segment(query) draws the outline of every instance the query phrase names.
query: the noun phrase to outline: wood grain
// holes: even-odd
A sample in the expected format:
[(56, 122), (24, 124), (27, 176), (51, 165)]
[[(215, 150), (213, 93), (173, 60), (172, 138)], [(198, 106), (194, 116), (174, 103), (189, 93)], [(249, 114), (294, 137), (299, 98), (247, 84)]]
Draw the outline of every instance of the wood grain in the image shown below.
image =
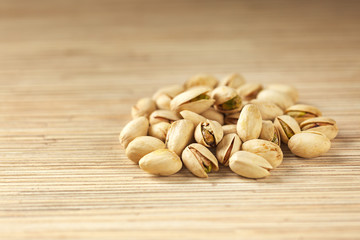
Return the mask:
[[(192, 1), (188, 0), (178, 1), (90, 1), (0, 0), (0, 239), (8, 240), (23, 239), (281, 239), (360, 239), (360, 5), (358, 1)], [(275, 82), (292, 84), (300, 90), (300, 102), (312, 104), (320, 108), (324, 114), (337, 120), (340, 131), (329, 152), (320, 158), (306, 160), (295, 157), (284, 147), (286, 161), (269, 177), (258, 181), (240, 178), (224, 167), (205, 180), (193, 177), (186, 169), (171, 177), (156, 177), (148, 175), (127, 159), (117, 140), (118, 134), (126, 122), (130, 120), (130, 107), (139, 97), (152, 95), (156, 89), (166, 84), (180, 83), (197, 72), (209, 72), (221, 78), (228, 73), (240, 71), (248, 81), (266, 84)]]

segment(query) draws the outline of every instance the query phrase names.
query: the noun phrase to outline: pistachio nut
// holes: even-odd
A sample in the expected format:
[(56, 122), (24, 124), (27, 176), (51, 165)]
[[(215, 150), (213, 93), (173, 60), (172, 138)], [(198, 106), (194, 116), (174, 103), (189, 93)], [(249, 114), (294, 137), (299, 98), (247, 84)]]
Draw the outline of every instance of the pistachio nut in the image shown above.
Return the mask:
[(216, 156), (219, 162), (226, 166), (230, 165), (229, 164), (229, 159), (233, 153), (239, 151), (242, 143), (240, 139), (237, 134), (233, 133), (230, 134), (226, 135), (225, 134), (221, 142), (217, 145), (216, 152)]
[(267, 86), (267, 89), (269, 89), (284, 93), (291, 97), (291, 98), (295, 104), (298, 100), (298, 96), (299, 98), (298, 92), (296, 88), (290, 85), (284, 84), (271, 84)]
[(203, 112), (201, 115), (207, 119), (216, 121), (219, 122), (222, 126), (224, 123), (224, 115), (221, 113), (217, 111), (212, 107), (210, 107), (210, 108)]
[(202, 144), (207, 147), (216, 147), (217, 144), (221, 141), (223, 137), (223, 133), (222, 126), (216, 121), (211, 120), (207, 120), (198, 124), (195, 130), (195, 139), (198, 143)]
[(212, 89), (216, 87), (218, 83), (218, 79), (213, 76), (205, 74), (200, 74), (193, 76), (186, 81), (185, 84), (185, 88), (187, 89), (198, 86), (206, 86)]
[(186, 146), (190, 143), (193, 138), (194, 132), (194, 125), (190, 120), (182, 119), (183, 120), (178, 120), (172, 123), (167, 133), (165, 144), (168, 149), (173, 151), (180, 156), (180, 155)]
[(257, 95), (257, 99), (262, 101), (271, 102), (275, 104), (281, 108), (282, 110), (286, 110), (286, 109), (294, 104), (294, 103), (291, 97), (284, 93), (269, 89), (265, 89), (267, 90), (263, 90)]
[(237, 126), (234, 124), (231, 124), (227, 125), (223, 125), (222, 127), (224, 135), (224, 136), (231, 133), (236, 133), (237, 135)]
[(180, 112), (180, 115), (185, 119), (189, 120), (193, 122), (194, 126), (196, 126), (201, 122), (206, 121), (206, 118), (201, 115), (198, 114), (188, 110), (184, 110)]
[(299, 124), (304, 121), (311, 118), (319, 117), (322, 115), (321, 111), (317, 108), (313, 106), (302, 104), (296, 104), (298, 105), (294, 105), (286, 109), (285, 114), (290, 116), (294, 118)]
[(184, 91), (184, 87), (180, 85), (169, 85), (171, 86), (167, 86), (160, 89), (153, 95), (153, 99), (156, 103), (157, 108), (161, 109), (170, 110), (170, 103), (173, 98)]
[(178, 113), (168, 110), (157, 110), (150, 114), (149, 120), (151, 125), (153, 125), (162, 122), (172, 123), (173, 122), (180, 119), (180, 117), (178, 114)]
[(238, 121), (240, 114), (240, 112), (236, 112), (238, 113), (234, 113), (226, 115), (224, 120), (225, 124), (234, 124), (236, 125)]
[(282, 162), (283, 160), (283, 153), (280, 147), (276, 144), (272, 142), (261, 139), (254, 139), (246, 142), (242, 144), (242, 150), (254, 153), (266, 159), (271, 165), (274, 168), (278, 167)]
[(338, 128), (335, 120), (325, 117), (319, 117), (315, 118), (312, 118), (305, 121), (300, 124), (301, 130), (304, 131), (315, 131), (323, 133), (327, 137), (331, 140), (335, 138), (337, 136), (338, 132)]
[(174, 98), (171, 101), (170, 106), (171, 110), (178, 112), (185, 110), (187, 110), (200, 114), (205, 111), (212, 106), (215, 101), (214, 99), (210, 99), (209, 93), (210, 89), (207, 87), (203, 87), (199, 86), (201, 87), (195, 87), (188, 90), (178, 95)]
[(331, 146), (331, 142), (330, 141), (323, 133), (314, 131), (305, 131), (307, 132), (302, 132), (298, 133), (291, 137), (288, 143), (288, 146), (292, 153), (300, 157), (307, 158), (312, 158), (320, 156), (320, 155), (325, 153), (329, 150)]
[(163, 94), (159, 95), (156, 99), (156, 105), (158, 109), (166, 110), (170, 110), (170, 105), (172, 98), (165, 94)]
[(136, 163), (138, 163), (141, 158), (147, 154), (156, 150), (165, 148), (165, 146), (164, 142), (163, 142), (157, 138), (149, 136), (139, 136), (141, 137), (136, 137), (134, 140), (129, 143), (126, 149), (126, 156), (131, 160)]
[(146, 136), (148, 132), (149, 124), (149, 120), (145, 117), (140, 117), (131, 121), (127, 124), (125, 126), (122, 130), (119, 136), (119, 141), (123, 148), (126, 148), (131, 141), (137, 137), (142, 136)]
[(267, 160), (260, 156), (250, 152), (244, 151), (238, 151), (233, 154), (230, 158), (229, 162), (229, 166), (232, 171), (241, 176), (248, 178), (252, 178), (256, 179), (259, 178), (263, 178), (270, 175), (270, 173), (268, 170), (272, 169), (271, 165)]
[(142, 98), (137, 101), (136, 105), (133, 106), (131, 110), (131, 114), (133, 119), (143, 116), (148, 118), (151, 113), (156, 110), (156, 105), (154, 101), (150, 98)]
[(241, 86), (236, 90), (239, 96), (245, 101), (249, 101), (256, 98), (258, 94), (263, 88), (261, 84), (251, 83), (245, 83), (245, 84)]
[(211, 152), (211, 151), (201, 144), (194, 143), (187, 146), (182, 153), (182, 160), (187, 169), (195, 175), (195, 176), (203, 178), (207, 178), (209, 173), (212, 171), (217, 171), (219, 170), (218, 163), (217, 159), (215, 157)]
[(219, 86), (212, 91), (211, 97), (215, 100), (214, 107), (217, 111), (224, 113), (230, 113), (239, 112), (241, 109), (242, 105), (242, 101), (240, 97), (237, 93), (236, 90), (230, 87), (224, 86)]
[(280, 134), (278, 130), (271, 121), (268, 120), (264, 121), (263, 119), (262, 123), (262, 127), (260, 135), (260, 137), (258, 138), (272, 142), (280, 146), (281, 144), (281, 138)]
[(237, 132), (240, 138), (243, 142), (245, 142), (252, 139), (257, 139), (260, 135), (262, 124), (262, 118), (259, 110), (256, 105), (252, 104), (247, 104), (249, 105), (245, 105), (240, 114), (237, 124)]
[(274, 122), (275, 127), (277, 128), (279, 132), (281, 137), (281, 141), (286, 144), (288, 143), (288, 141), (293, 135), (298, 133), (301, 132), (300, 128), (298, 124), (295, 119), (287, 115), (281, 115), (276, 118)]
[(139, 164), (140, 168), (147, 172), (151, 174), (164, 176), (168, 176), (174, 174), (179, 171), (182, 167), (182, 162), (179, 156), (172, 151), (167, 149), (158, 149), (144, 156), (140, 159)]
[(234, 73), (227, 76), (221, 81), (219, 85), (222, 86), (227, 86), (236, 89), (245, 84), (245, 80), (244, 77), (239, 74), (235, 73)]
[(273, 121), (276, 117), (284, 114), (283, 110), (275, 104), (271, 102), (258, 100), (259, 99), (254, 99), (249, 102), (257, 106), (261, 114), (263, 120), (269, 120)]
[(149, 137), (150, 136), (157, 138), (162, 141), (165, 142), (167, 133), (170, 126), (170, 123), (166, 122), (159, 122), (159, 123), (152, 125), (150, 125), (148, 133), (149, 133)]

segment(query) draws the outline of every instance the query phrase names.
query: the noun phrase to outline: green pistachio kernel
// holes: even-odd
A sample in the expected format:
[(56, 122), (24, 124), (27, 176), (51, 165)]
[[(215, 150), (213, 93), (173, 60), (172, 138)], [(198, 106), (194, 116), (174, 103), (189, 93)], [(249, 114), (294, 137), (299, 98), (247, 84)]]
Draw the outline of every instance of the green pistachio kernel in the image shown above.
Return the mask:
[(205, 143), (212, 147), (215, 147), (216, 146), (215, 139), (214, 135), (209, 125), (202, 125), (202, 130), (201, 128), (202, 134), (204, 138)]
[(281, 120), (279, 120), (280, 123), (286, 135), (289, 139), (295, 134), (288, 125)]
[(203, 163), (204, 171), (207, 173), (211, 172), (212, 168), (212, 164), (210, 164), (207, 166), (206, 167), (205, 163)]
[(274, 134), (274, 138), (273, 136), (272, 142), (273, 142), (278, 145), (279, 144), (279, 140), (277, 134)]
[(200, 95), (190, 100), (190, 102), (193, 102), (205, 99), (211, 99), (209, 98), (211, 97), (206, 94), (200, 94)]
[(227, 101), (220, 105), (220, 108), (224, 110), (231, 110), (236, 109), (240, 107), (242, 102), (240, 97), (239, 96), (235, 96), (235, 97)]

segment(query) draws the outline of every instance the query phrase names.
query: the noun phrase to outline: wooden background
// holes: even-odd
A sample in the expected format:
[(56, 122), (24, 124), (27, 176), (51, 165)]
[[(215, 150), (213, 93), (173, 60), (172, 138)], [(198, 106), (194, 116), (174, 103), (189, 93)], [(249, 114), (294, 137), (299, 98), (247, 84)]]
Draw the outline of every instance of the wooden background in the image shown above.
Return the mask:
[[(265, 1), (197, 1), (187, 0), (173, 1), (143, 0), (110, 1), (0, 0), (0, 240), (27, 239), (227, 239), (360, 239), (360, 1)], [(338, 120), (340, 132), (330, 151), (322, 157), (306, 160), (295, 157), (285, 149), (285, 162), (267, 178), (262, 180), (251, 180), (242, 178), (223, 167), (207, 179), (194, 178), (186, 169), (171, 177), (156, 177), (148, 175), (126, 158), (118, 142), (118, 135), (125, 123), (130, 120), (130, 107), (140, 97), (152, 95), (162, 85), (180, 83), (197, 72), (207, 72), (220, 77), (232, 72), (242, 73), (248, 82), (292, 84), (300, 90), (300, 102), (316, 105), (325, 115)]]

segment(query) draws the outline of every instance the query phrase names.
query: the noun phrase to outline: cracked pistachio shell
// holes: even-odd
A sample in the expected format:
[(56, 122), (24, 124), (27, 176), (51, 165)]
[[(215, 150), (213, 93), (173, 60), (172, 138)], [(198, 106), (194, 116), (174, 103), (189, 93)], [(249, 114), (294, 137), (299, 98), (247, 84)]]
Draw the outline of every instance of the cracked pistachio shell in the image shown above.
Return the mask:
[(204, 111), (201, 115), (207, 119), (216, 121), (220, 123), (222, 126), (224, 123), (224, 115), (221, 113), (215, 110), (214, 108), (210, 107), (208, 110)]
[(337, 136), (338, 132), (338, 128), (335, 120), (325, 117), (319, 117), (315, 118), (312, 118), (305, 121), (300, 124), (301, 130), (304, 131), (315, 131), (323, 133), (323, 134), (331, 140), (335, 138)]
[(149, 120), (145, 117), (140, 117), (131, 121), (127, 124), (125, 126), (122, 130), (119, 136), (119, 141), (123, 148), (126, 148), (131, 141), (140, 136), (146, 136), (148, 132), (149, 124)]
[(156, 110), (156, 105), (154, 101), (150, 98), (142, 98), (137, 101), (136, 105), (133, 106), (131, 110), (131, 114), (133, 119), (143, 116), (148, 118), (151, 113)]
[(290, 96), (294, 103), (296, 103), (297, 102), (299, 97), (298, 92), (296, 88), (290, 85), (284, 84), (271, 84), (267, 86), (267, 88), (273, 90), (284, 93)]
[(211, 152), (211, 151), (201, 144), (194, 143), (187, 146), (182, 153), (182, 160), (187, 169), (191, 172), (196, 176), (202, 178), (207, 178), (208, 176), (207, 172), (208, 173), (212, 171), (217, 171), (219, 170), (218, 163), (217, 159), (215, 157)]
[(222, 127), (224, 134), (224, 136), (228, 134), (233, 133), (237, 134), (237, 126), (234, 124), (231, 124), (227, 125), (223, 125)]
[(280, 146), (281, 144), (281, 138), (280, 134), (278, 130), (271, 121), (267, 120), (266, 121), (262, 121), (262, 127), (260, 135), (260, 137), (258, 138), (272, 142)]
[(229, 165), (229, 159), (231, 155), (240, 150), (240, 148), (242, 143), (240, 139), (237, 134), (233, 133), (225, 135), (224, 136), (221, 142), (217, 145), (216, 152), (216, 156), (219, 162), (224, 165), (227, 166)]
[(165, 142), (166, 138), (167, 132), (170, 126), (170, 123), (166, 122), (159, 122), (159, 123), (152, 125), (150, 125), (149, 130), (149, 136), (151, 136), (157, 138), (162, 141)]
[(222, 127), (217, 121), (209, 120), (204, 121), (206, 122), (202, 122), (198, 124), (195, 130), (195, 134), (194, 134), (196, 142), (201, 144), (207, 147), (216, 147), (217, 144), (221, 141), (223, 137), (223, 132)]
[(259, 178), (263, 178), (270, 175), (269, 169), (273, 169), (271, 165), (267, 160), (260, 156), (250, 152), (244, 151), (238, 151), (233, 154), (230, 158), (229, 162), (229, 166), (232, 171), (241, 176), (248, 178), (252, 178), (256, 179)]
[(129, 143), (126, 149), (126, 156), (131, 160), (136, 163), (138, 163), (141, 158), (147, 154), (156, 150), (165, 148), (165, 143), (160, 140), (154, 137), (148, 136), (139, 136), (141, 137), (136, 137), (134, 140)]
[(271, 102), (275, 104), (281, 108), (282, 110), (286, 110), (286, 109), (294, 104), (293, 99), (292, 101), (291, 97), (284, 93), (269, 89), (267, 89), (262, 91), (258, 94), (257, 99), (262, 101)]
[(277, 128), (279, 132), (281, 137), (281, 141), (286, 144), (288, 143), (288, 141), (293, 135), (298, 133), (302, 131), (301, 130), (298, 124), (295, 119), (287, 115), (281, 115), (276, 118), (274, 122), (275, 127)]
[(179, 156), (172, 151), (167, 149), (160, 149), (152, 152), (146, 155), (140, 159), (139, 164), (140, 168), (147, 172), (151, 174), (164, 176), (168, 176), (174, 174), (179, 171), (182, 167), (182, 162)]
[(235, 73), (234, 73), (227, 76), (221, 81), (219, 85), (222, 86), (227, 86), (236, 89), (245, 84), (245, 80), (244, 77), (239, 74)]
[(187, 89), (198, 86), (204, 86), (208, 87), (212, 89), (216, 87), (218, 83), (218, 79), (213, 76), (205, 74), (199, 74), (193, 76), (186, 81), (184, 85), (186, 89)]
[(299, 124), (304, 121), (311, 118), (319, 117), (322, 115), (321, 111), (317, 108), (313, 106), (309, 105), (301, 104), (296, 104), (286, 109), (285, 114), (290, 116), (294, 118)]
[(190, 143), (193, 138), (194, 132), (194, 125), (190, 120), (182, 119), (183, 120), (178, 120), (172, 123), (167, 133), (166, 141), (165, 143), (167, 148), (170, 150), (174, 151), (176, 154), (180, 156), (180, 155), (186, 146)]
[(283, 159), (283, 153), (280, 147), (276, 144), (272, 142), (260, 139), (254, 139), (246, 142), (242, 144), (242, 150), (254, 153), (262, 157), (268, 161), (274, 169), (275, 168), (277, 167), (282, 163)]
[(215, 100), (211, 99), (210, 98), (209, 93), (210, 89), (207, 87), (199, 86), (201, 87), (195, 87), (188, 90), (178, 95), (174, 98), (171, 101), (170, 106), (171, 110), (178, 112), (185, 110), (187, 110), (200, 114), (210, 108), (213, 104)]
[(291, 137), (288, 143), (288, 146), (292, 153), (296, 155), (297, 156), (305, 158), (312, 158), (317, 157), (325, 153), (330, 149), (331, 145), (331, 143), (329, 139), (323, 134), (319, 132), (311, 131), (305, 131), (307, 132), (302, 132), (298, 133)]
[(263, 88), (261, 84), (251, 83), (245, 83), (245, 84), (237, 88), (237, 90), (236, 90), (239, 96), (245, 101), (249, 101), (256, 98), (258, 94)]
[(229, 114), (225, 116), (225, 124), (237, 124), (240, 114), (240, 112), (236, 112), (238, 113)]
[(242, 101), (240, 97), (237, 93), (236, 90), (230, 87), (224, 86), (219, 86), (213, 90), (211, 96), (215, 101), (214, 106), (215, 110), (216, 110), (223, 113), (232, 113), (240, 111), (242, 106)]
[(198, 114), (188, 110), (184, 110), (180, 112), (180, 114), (183, 118), (191, 121), (192, 123), (193, 121), (194, 126), (196, 126), (201, 122), (206, 121), (206, 118), (201, 115)]
[(273, 121), (276, 117), (284, 114), (283, 110), (275, 104), (271, 102), (263, 101), (261, 101), (257, 99), (254, 99), (249, 102), (257, 106), (261, 114), (263, 120), (271, 120)]
[(249, 105), (245, 105), (240, 114), (237, 124), (237, 132), (240, 138), (243, 142), (245, 142), (252, 139), (257, 139), (260, 135), (262, 124), (262, 118), (259, 110), (256, 105), (252, 104), (247, 104)]
[(180, 119), (180, 117), (178, 114), (178, 113), (168, 110), (157, 110), (150, 114), (149, 120), (151, 125), (153, 125), (162, 122), (172, 123), (173, 122)]

